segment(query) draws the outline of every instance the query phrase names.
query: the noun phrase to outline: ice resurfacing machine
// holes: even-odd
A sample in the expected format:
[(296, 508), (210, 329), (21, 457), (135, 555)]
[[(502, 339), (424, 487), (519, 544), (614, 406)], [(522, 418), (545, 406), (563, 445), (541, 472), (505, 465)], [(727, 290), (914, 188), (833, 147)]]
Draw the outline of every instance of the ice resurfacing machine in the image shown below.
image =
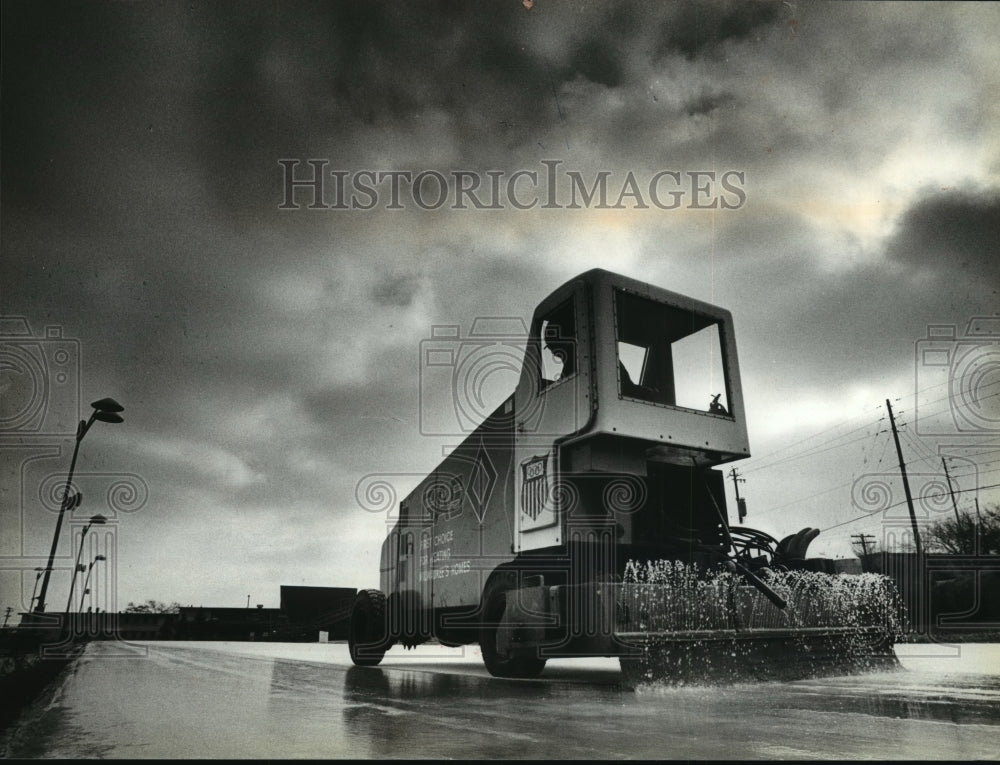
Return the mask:
[[(470, 425), (461, 443), (404, 499), (381, 551), (380, 590), (360, 590), (352, 607), (349, 646), (355, 665), (376, 665), (395, 642), (410, 648), (434, 638), (445, 645), (479, 644), (487, 670), (496, 676), (529, 677), (540, 673), (549, 657), (618, 656), (631, 680), (798, 676), (895, 662), (892, 647), (899, 626), (896, 591), (884, 576), (836, 574), (831, 561), (805, 555), (818, 530), (806, 528), (779, 541), (766, 533), (728, 523), (722, 472), (715, 467), (750, 456), (732, 317), (727, 310), (603, 270), (591, 270), (571, 280), (544, 299), (532, 318), (517, 387), (479, 426)], [(489, 342), (479, 345), (481, 370), (488, 368)]]

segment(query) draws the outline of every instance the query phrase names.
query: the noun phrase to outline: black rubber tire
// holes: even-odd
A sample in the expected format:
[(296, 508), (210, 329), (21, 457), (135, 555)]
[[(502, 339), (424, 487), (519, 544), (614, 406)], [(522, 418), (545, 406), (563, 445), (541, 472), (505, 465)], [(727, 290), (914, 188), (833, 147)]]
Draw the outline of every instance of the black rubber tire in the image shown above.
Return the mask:
[(511, 587), (511, 580), (507, 578), (496, 578), (488, 584), (483, 596), (484, 607), (479, 642), (484, 663), (490, 674), (497, 677), (520, 678), (528, 678), (537, 677), (545, 667), (546, 659), (530, 656), (501, 654), (497, 648), (497, 640), (498, 626), (504, 614), (508, 592)]
[(360, 590), (352, 603), (348, 640), (350, 655), (353, 663), (358, 666), (374, 666), (378, 665), (393, 642), (388, 634), (386, 612), (386, 596), (380, 590)]

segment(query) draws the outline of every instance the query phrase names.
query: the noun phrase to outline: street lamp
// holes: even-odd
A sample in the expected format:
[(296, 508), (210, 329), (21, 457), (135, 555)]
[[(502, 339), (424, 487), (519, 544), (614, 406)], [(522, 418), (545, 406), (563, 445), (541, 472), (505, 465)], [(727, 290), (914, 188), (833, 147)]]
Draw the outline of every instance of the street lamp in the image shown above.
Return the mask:
[[(77, 557), (66, 610), (67, 614), (70, 611), (77, 573), (87, 570), (89, 579), (89, 569), (79, 562), (85, 543), (85, 538), (88, 531), (93, 525), (102, 525), (106, 524), (107, 520), (103, 515), (98, 514), (91, 517), (82, 532), (81, 537), (80, 546)], [(93, 563), (91, 563), (89, 568), (93, 568)]]
[(90, 592), (89, 588), (89, 581), (93, 568), (98, 561), (105, 561), (106, 559), (105, 555), (98, 554), (89, 565), (87, 571), (87, 575), (85, 579), (84, 588), (81, 597), (80, 611), (83, 612), (83, 604), (85, 595)]
[(75, 496), (70, 494), (72, 478), (78, 454), (80, 443), (95, 420), (110, 423), (120, 423), (124, 421), (120, 414), (125, 409), (111, 398), (105, 398), (92, 403), (94, 410), (88, 420), (79, 422), (76, 435), (76, 441), (58, 516), (50, 552), (35, 610), (36, 614), (44, 612), (46, 596), (58, 543), (63, 517), (67, 508), (79, 506), (81, 496), (78, 492)]

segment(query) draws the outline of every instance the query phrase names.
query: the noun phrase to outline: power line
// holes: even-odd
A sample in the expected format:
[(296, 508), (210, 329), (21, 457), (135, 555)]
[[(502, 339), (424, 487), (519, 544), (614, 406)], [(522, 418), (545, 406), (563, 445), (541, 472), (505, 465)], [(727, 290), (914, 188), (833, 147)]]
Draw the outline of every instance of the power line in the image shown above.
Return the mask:
[[(803, 497), (792, 500), (784, 504), (778, 506), (770, 507), (760, 511), (755, 511), (755, 515), (759, 518), (793, 505), (805, 502), (816, 497), (830, 493), (838, 489), (845, 488), (854, 484), (856, 480), (855, 479)], [(956, 473), (952, 475), (953, 480), (958, 478), (965, 477), (985, 475), (1000, 472), (1000, 468), (996, 468), (988, 471), (978, 471), (966, 473)], [(935, 494), (931, 495), (921, 495), (919, 499), (924, 500), (945, 496), (942, 494)], [(958, 491), (955, 493), (960, 493), (968, 491), (975, 491), (975, 488)], [(992, 488), (988, 486), (979, 488)], [(892, 477), (896, 477), (895, 473)]]
[[(885, 415), (808, 447), (803, 452), (767, 462), (769, 458), (844, 427), (853, 421), (863, 417), (863, 412), (845, 421), (829, 427), (757, 458), (744, 463), (744, 475), (768, 468), (776, 467), (791, 461), (820, 454), (866, 440), (871, 434), (872, 440), (871, 452), (873, 457), (879, 434), (890, 432), (885, 429), (878, 429), (873, 434), (867, 433), (862, 437), (844, 441), (843, 439), (861, 430), (869, 429), (873, 425), (877, 425), (886, 419)], [(931, 449), (907, 429), (903, 429), (904, 437), (914, 450), (920, 455), (915, 457), (915, 461), (926, 462), (939, 459)], [(762, 511), (759, 515), (767, 515), (795, 504), (802, 503), (845, 487), (854, 483), (856, 479), (852, 479), (850, 483), (840, 484)], [(955, 478), (982, 475), (997, 471), (983, 471), (973, 470), (967, 473), (955, 472)], [(921, 393), (949, 384), (950, 380), (917, 390), (913, 395), (915, 397)], [(881, 465), (890, 443), (886, 438), (875, 466)], [(954, 399), (954, 395), (950, 395), (923, 403), (924, 408), (931, 404)], [(1000, 449), (987, 449), (973, 454), (989, 454)], [(1000, 384), (999, 380), (980, 387), (980, 389), (996, 384)], [(951, 410), (949, 407), (930, 414), (938, 414)], [(1000, 395), (998, 392), (982, 398), (989, 398)], [(887, 409), (891, 412), (888, 398), (886, 402)], [(920, 498), (925, 500), (938, 495)], [(902, 401), (903, 395), (894, 400)], [(921, 416), (929, 416), (925, 412), (921, 412)], [(956, 493), (962, 493), (967, 490), (961, 490)], [(862, 461), (867, 464), (867, 457)], [(844, 524), (836, 524), (833, 528)], [(852, 519), (849, 523), (859, 519)], [(874, 408), (880, 408), (881, 404)], [(898, 434), (896, 438), (898, 445)]]
[[(855, 522), (865, 519), (877, 514), (906, 503), (906, 499), (855, 518), (826, 527), (821, 531), (827, 531)], [(968, 489), (956, 490), (956, 494), (993, 488), (1000, 487), (1000, 483), (991, 484)], [(923, 497), (922, 499), (934, 499), (944, 496), (944, 491), (936, 494)]]
[[(995, 380), (990, 382), (980, 384), (976, 388), (977, 392), (989, 387), (1000, 384), (1000, 380)], [(939, 384), (936, 386), (930, 386), (914, 394), (914, 396), (918, 395), (919, 393), (944, 384), (950, 384), (956, 381), (952, 379)], [(935, 399), (926, 403), (934, 403), (953, 398), (953, 395), (949, 393), (949, 395), (941, 398)], [(997, 394), (990, 394), (991, 396)]]
[(862, 465), (868, 464), (869, 458), (873, 454), (878, 442), (878, 436), (885, 430), (876, 430), (873, 435), (871, 446), (870, 445), (871, 454), (869, 455), (869, 448), (866, 444), (862, 451)]
[[(819, 446), (823, 446), (825, 444), (819, 444), (810, 450), (797, 455), (790, 456), (767, 464), (744, 470), (744, 475), (766, 468), (771, 468), (784, 463), (802, 458), (820, 454), (867, 439), (870, 435), (866, 433), (865, 435), (851, 440), (822, 449), (818, 449)], [(843, 435), (849, 435), (848, 432)]]
[[(844, 426), (848, 422), (844, 422), (800, 440), (762, 456), (748, 461), (745, 465), (749, 466), (761, 461), (765, 461), (775, 455), (788, 450), (805, 442), (811, 440), (831, 431)], [(872, 425), (882, 421), (884, 417), (871, 421), (851, 430), (845, 432), (807, 448), (811, 449), (824, 444), (839, 440), (858, 431), (868, 428)], [(757, 465), (751, 469), (757, 469)]]
[[(830, 493), (839, 489), (853, 485), (857, 479), (852, 480), (823, 490), (809, 495), (791, 500), (781, 505), (767, 508), (760, 511), (755, 511), (755, 516), (759, 518), (793, 505), (806, 502), (817, 497)], [(980, 476), (1000, 472), (1000, 468), (995, 468), (990, 470), (984, 471), (956, 472), (952, 474), (952, 479), (956, 480), (962, 478), (973, 476)], [(944, 495), (929, 495), (920, 497), (921, 501)], [(1000, 462), (1000, 460), (996, 460), (993, 462)], [(886, 448), (889, 445), (887, 440)]]
[[(974, 467), (979, 467), (994, 464), (1000, 462), (1000, 458), (986, 461), (982, 462), (975, 462), (959, 457), (963, 461), (972, 463)], [(946, 458), (951, 462), (953, 455), (946, 455)]]
[[(914, 397), (929, 390), (951, 384), (954, 380), (952, 377), (942, 382), (927, 386), (910, 394), (906, 394), (907, 397), (911, 395)], [(891, 400), (898, 402), (902, 400), (903, 396), (900, 396)], [(985, 387), (996, 383), (992, 382), (986, 384), (980, 387)], [(937, 399), (941, 401), (945, 399)]]
[(911, 456), (911, 460), (919, 462), (922, 461), (933, 461), (935, 464), (940, 457), (932, 451), (908, 430), (901, 430), (902, 435), (913, 451), (917, 452), (917, 456)]
[(979, 451), (969, 452), (963, 452), (962, 454), (950, 455), (959, 458), (966, 458), (983, 454), (990, 454), (996, 452), (1000, 452), (1000, 447), (993, 447), (995, 448), (984, 449)]
[(904, 422), (901, 430), (910, 444), (914, 447), (915, 451), (922, 453), (933, 459), (937, 459), (938, 455), (920, 438), (911, 430), (908, 423)]
[[(768, 508), (762, 511), (757, 512), (757, 517), (763, 517), (777, 511), (796, 504), (803, 503), (815, 498), (852, 485), (857, 479), (852, 475), (851, 481), (837, 485), (809, 495), (791, 500), (781, 505)], [(880, 434), (888, 432), (886, 429), (876, 431), (873, 435), (873, 445), (876, 443)], [(778, 462), (788, 461), (797, 457), (790, 457)], [(888, 439), (882, 451), (888, 446)]]
[(1000, 472), (1000, 468), (994, 468), (989, 470), (983, 471), (976, 470), (965, 473), (955, 473), (952, 477), (957, 478), (984, 475), (997, 472)]
[(781, 509), (797, 504), (805, 502), (816, 497), (821, 496), (846, 487), (852, 485), (855, 481), (853, 480), (848, 482), (841, 484), (832, 487), (805, 497), (799, 498), (778, 506), (769, 508), (759, 512), (755, 511), (757, 518), (764, 516)]
[[(887, 437), (884, 442), (882, 451), (880, 454), (878, 462), (876, 463), (876, 467), (881, 464), (886, 452), (888, 449), (891, 442)], [(888, 432), (884, 430), (880, 432)]]
[[(923, 403), (915, 402), (916, 408), (925, 407), (944, 401), (953, 401), (957, 398), (953, 395), (948, 396)], [(921, 417), (936, 416), (951, 411), (952, 407), (950, 406), (936, 411), (928, 412), (920, 412)], [(980, 402), (1000, 395), (1000, 391), (984, 396), (978, 397), (975, 401)], [(996, 384), (1000, 383), (1000, 381), (983, 384), (980, 388), (984, 388)]]
[[(793, 505), (807, 501), (853, 484), (857, 479), (852, 477), (852, 480), (806, 496), (795, 499), (778, 506), (771, 507), (757, 513), (757, 517), (761, 517)], [(762, 467), (773, 467), (786, 462), (805, 457), (812, 456), (859, 441), (864, 439), (857, 439), (822, 450), (815, 450), (783, 459)], [(967, 472), (957, 472), (953, 475), (957, 478), (986, 474), (1000, 470), (1000, 469), (986, 471), (975, 470)], [(881, 464), (885, 454), (890, 442), (887, 438), (875, 467)], [(935, 460), (940, 459), (935, 455), (928, 457), (919, 457), (916, 461)], [(888, 430), (881, 430), (876, 433), (875, 437), (883, 433), (888, 433)]]
[[(759, 457), (753, 458), (744, 463), (744, 467), (751, 465), (787, 450), (832, 431), (842, 427), (864, 415), (860, 414), (842, 422), (824, 429), (818, 432), (775, 450)], [(838, 439), (883, 420), (885, 416), (861, 426), (822, 443)]]
[[(843, 427), (863, 416), (863, 412), (851, 418), (761, 456), (744, 462), (744, 475), (767, 467), (771, 467), (810, 453), (819, 454), (824, 450), (815, 451), (818, 447), (838, 441), (852, 434), (883, 421), (885, 415), (812, 446), (803, 454), (768, 462), (769, 458)], [(922, 403), (916, 402), (917, 407), (925, 407), (943, 401), (954, 401), (954, 395), (950, 395)], [(950, 411), (952, 407), (946, 407), (936, 411), (918, 413), (921, 418), (940, 415)], [(911, 395), (915, 396), (926, 391), (949, 384), (949, 380), (922, 389)], [(977, 399), (980, 401), (1000, 395), (999, 391)], [(980, 390), (993, 385), (1000, 384), (1000, 381), (994, 381), (980, 386)], [(847, 445), (862, 439), (856, 439), (837, 446)], [(922, 451), (927, 450), (926, 446), (921, 445), (917, 447)], [(901, 401), (905, 396), (899, 396), (894, 401)], [(900, 410), (900, 415), (909, 410)], [(908, 393), (905, 397), (910, 398)]]

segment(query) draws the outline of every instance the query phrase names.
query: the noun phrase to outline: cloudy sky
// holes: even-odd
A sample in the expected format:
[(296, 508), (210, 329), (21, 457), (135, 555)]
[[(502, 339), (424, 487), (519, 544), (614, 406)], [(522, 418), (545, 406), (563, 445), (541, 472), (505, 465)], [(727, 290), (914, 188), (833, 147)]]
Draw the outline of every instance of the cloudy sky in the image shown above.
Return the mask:
[[(1000, 281), (1000, 7), (990, 4), (535, 2), (488, 3), (8, 2), (3, 3), (2, 234), (0, 311), (5, 319), (2, 547), (0, 605), (26, 609), (36, 566), (44, 565), (55, 521), (50, 493), (69, 464), (76, 407), (108, 395), (125, 404), (125, 425), (96, 424), (80, 448), (78, 485), (85, 498), (75, 520), (100, 512), (114, 518), (115, 559), (100, 587), (117, 587), (117, 605), (151, 598), (197, 605), (277, 604), (280, 584), (375, 586), (386, 516), (359, 506), (355, 488), (367, 475), (389, 475), (401, 498), (453, 440), (421, 435), (421, 417), (449, 412), (449, 390), (422, 387), (420, 343), (441, 323), (469, 328), (476, 316), (529, 316), (540, 299), (574, 274), (599, 266), (726, 307), (736, 322), (752, 456), (741, 464), (751, 523), (780, 537), (806, 526), (825, 529), (812, 551), (847, 555), (852, 533), (884, 534), (886, 514), (862, 515), (901, 500), (883, 402), (890, 397), (906, 427), (902, 444), (921, 488), (940, 486), (940, 453), (951, 456), (962, 511), (1000, 479), (997, 443), (998, 362), (981, 332), (963, 344), (970, 318), (996, 316)], [(365, 171), (455, 174), (506, 184), (519, 170), (545, 176), (547, 160), (588, 180), (608, 172), (609, 204), (454, 209), (451, 199), (436, 210), (405, 193), (394, 210), (384, 182), (375, 205), (313, 210), (308, 187), (287, 203), (283, 160), (298, 160), (297, 179), (310, 174), (310, 158), (351, 181)], [(929, 325), (954, 325), (954, 347), (976, 374), (972, 417), (953, 419), (954, 388), (920, 360)], [(64, 362), (67, 386), (50, 385), (44, 411), (22, 417), (34, 395), (13, 358), (44, 357), (48, 376)], [(740, 192), (698, 209), (690, 173), (730, 174)], [(660, 171), (680, 173), (681, 204), (651, 204), (647, 183)], [(62, 609), (70, 577), (53, 575), (48, 607)], [(612, 206), (630, 172), (646, 198)], [(952, 508), (931, 497), (926, 518)], [(69, 521), (59, 545), (69, 555)], [(919, 408), (932, 417), (919, 433)]]

